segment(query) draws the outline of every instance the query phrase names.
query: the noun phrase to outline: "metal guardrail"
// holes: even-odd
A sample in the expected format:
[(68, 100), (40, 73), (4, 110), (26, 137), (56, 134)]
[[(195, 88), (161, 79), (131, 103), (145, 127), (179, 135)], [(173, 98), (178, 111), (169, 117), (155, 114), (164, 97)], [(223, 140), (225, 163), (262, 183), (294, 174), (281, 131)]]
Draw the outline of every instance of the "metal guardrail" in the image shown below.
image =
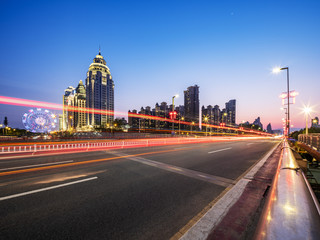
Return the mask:
[(266, 239), (270, 240), (277, 239), (320, 239), (320, 211), (319, 204), (306, 178), (296, 162), (293, 154), (287, 141), (284, 141), (280, 160), (275, 177), (263, 210), (255, 235), (254, 239)]
[(187, 143), (195, 143), (199, 142), (214, 141), (209, 138), (162, 138), (158, 139), (142, 139), (122, 141), (95, 142), (79, 143), (66, 143), (60, 144), (56, 143), (50, 144), (35, 144), (31, 145), (11, 146), (0, 146), (0, 154), (10, 153), (37, 152), (69, 150), (95, 150), (115, 148), (140, 147), (152, 146), (161, 145), (178, 144)]
[[(63, 150), (67, 151), (76, 150), (82, 151), (87, 150), (104, 150), (112, 148), (121, 148), (138, 147), (142, 147), (164, 145), (180, 144), (189, 143), (214, 142), (223, 140), (224, 141), (231, 141), (243, 139), (248, 139), (245, 137), (236, 137), (238, 138), (230, 137), (198, 137), (194, 138), (188, 137), (183, 137), (181, 138), (167, 138), (145, 139), (125, 140), (111, 141), (97, 142), (93, 142), (71, 143), (59, 143), (27, 144), (24, 145), (22, 144), (14, 146), (0, 146), (0, 155), (8, 153), (28, 153), (51, 151), (59, 151)], [(251, 139), (262, 138), (260, 137), (251, 137)]]
[(307, 135), (305, 134), (300, 134), (298, 137), (298, 141), (302, 142), (320, 152), (320, 134), (318, 133), (312, 133)]

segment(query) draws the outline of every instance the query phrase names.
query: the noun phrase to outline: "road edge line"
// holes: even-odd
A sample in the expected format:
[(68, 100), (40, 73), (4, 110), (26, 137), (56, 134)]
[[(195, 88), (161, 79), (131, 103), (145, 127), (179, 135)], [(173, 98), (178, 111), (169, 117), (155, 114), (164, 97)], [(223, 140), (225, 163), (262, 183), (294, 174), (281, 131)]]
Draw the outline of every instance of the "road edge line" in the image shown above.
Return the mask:
[(213, 206), (190, 228), (185, 232), (185, 227), (190, 226), (190, 222), (194, 220), (193, 219), (187, 223), (187, 225), (174, 235), (171, 239), (192, 240), (201, 239), (206, 239), (212, 231), (213, 228), (218, 225), (218, 224), (228, 212), (231, 207), (235, 204), (242, 194), (245, 188), (252, 178), (256, 173), (263, 165), (266, 161), (277, 148), (281, 142), (280, 141), (259, 160), (258, 163), (253, 166), (230, 190), (226, 189), (222, 192), (223, 196), (217, 201), (216, 199), (208, 204)]

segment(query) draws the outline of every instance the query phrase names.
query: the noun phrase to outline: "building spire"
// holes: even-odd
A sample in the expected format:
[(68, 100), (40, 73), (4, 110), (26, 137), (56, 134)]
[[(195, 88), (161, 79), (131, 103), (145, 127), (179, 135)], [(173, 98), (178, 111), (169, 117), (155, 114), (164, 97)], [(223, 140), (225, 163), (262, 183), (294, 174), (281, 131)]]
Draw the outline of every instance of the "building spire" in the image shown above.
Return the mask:
[(99, 45), (99, 55), (101, 55), (101, 51), (100, 44)]

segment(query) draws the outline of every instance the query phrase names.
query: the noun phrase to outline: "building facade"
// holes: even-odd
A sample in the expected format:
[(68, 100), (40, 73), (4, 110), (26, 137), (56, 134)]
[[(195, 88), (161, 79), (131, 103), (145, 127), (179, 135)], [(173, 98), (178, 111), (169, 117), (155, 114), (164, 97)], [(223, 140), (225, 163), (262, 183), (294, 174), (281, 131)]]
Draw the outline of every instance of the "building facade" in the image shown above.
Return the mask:
[(225, 112), (227, 113), (226, 120), (226, 124), (228, 125), (235, 126), (236, 124), (236, 101), (234, 98), (233, 100), (229, 100), (226, 104)]
[(101, 54), (100, 50), (99, 53), (93, 60), (91, 64), (87, 73), (86, 84), (86, 106), (88, 109), (87, 120), (87, 124), (94, 127), (99, 128), (105, 128), (108, 124), (112, 125), (114, 118), (114, 82), (111, 75), (110, 71), (106, 64), (106, 62)]
[(75, 88), (74, 88), (71, 86), (69, 86), (66, 90), (65, 88), (65, 92), (63, 96), (63, 107), (62, 122), (61, 124), (62, 130), (66, 131), (66, 130), (70, 129), (74, 126), (73, 123), (73, 113), (74, 100)]
[(184, 91), (184, 106), (185, 116), (185, 120), (189, 122), (194, 122), (196, 127), (198, 127), (199, 121), (199, 108), (200, 104), (199, 97), (199, 86), (197, 85), (192, 86), (188, 87), (186, 91)]
[(86, 113), (87, 115), (86, 106), (86, 89), (81, 79), (80, 81), (76, 89), (75, 88), (74, 101), (74, 105), (75, 109), (74, 116), (74, 126), (77, 130), (81, 130), (83, 128), (87, 125), (86, 120)]

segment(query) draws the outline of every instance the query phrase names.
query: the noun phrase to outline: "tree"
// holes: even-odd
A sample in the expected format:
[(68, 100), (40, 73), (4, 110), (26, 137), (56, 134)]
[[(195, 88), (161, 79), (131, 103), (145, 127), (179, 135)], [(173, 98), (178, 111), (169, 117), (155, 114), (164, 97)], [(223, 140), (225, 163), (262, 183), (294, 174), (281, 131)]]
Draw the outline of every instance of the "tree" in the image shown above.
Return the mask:
[(8, 125), (8, 120), (6, 116), (5, 115), (4, 122), (3, 123), (6, 128)]

